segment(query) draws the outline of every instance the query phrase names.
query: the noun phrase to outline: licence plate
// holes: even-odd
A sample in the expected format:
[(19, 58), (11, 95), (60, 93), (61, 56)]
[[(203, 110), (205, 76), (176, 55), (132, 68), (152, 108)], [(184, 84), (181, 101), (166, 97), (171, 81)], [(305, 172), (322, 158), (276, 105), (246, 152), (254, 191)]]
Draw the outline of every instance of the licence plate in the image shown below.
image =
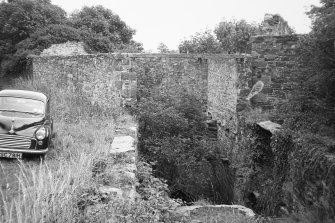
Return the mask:
[(13, 158), (22, 159), (22, 153), (12, 153), (4, 152), (0, 152), (0, 157), (9, 158)]

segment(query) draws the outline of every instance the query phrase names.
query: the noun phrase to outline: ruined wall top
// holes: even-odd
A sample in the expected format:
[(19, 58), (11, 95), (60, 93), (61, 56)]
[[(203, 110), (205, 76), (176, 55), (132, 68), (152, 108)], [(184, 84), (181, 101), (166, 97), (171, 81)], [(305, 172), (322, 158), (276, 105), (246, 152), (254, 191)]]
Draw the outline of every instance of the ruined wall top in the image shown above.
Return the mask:
[(276, 15), (269, 14), (265, 14), (264, 19), (264, 20), (262, 23), (262, 27), (265, 35), (289, 35), (293, 34), (293, 32), (286, 21), (279, 15), (275, 14)]
[(87, 53), (84, 48), (84, 44), (81, 42), (65, 42), (67, 43), (56, 44), (52, 44), (51, 47), (48, 48), (44, 50), (43, 51), (40, 56), (50, 56), (61, 55), (65, 56), (74, 55), (80, 55), (87, 54)]

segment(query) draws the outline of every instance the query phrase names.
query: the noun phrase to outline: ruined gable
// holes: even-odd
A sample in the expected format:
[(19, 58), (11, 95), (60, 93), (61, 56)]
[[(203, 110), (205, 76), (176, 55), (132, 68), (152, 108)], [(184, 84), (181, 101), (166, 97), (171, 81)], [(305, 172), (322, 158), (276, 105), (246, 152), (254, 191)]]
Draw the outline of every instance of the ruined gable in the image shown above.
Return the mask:
[(43, 51), (41, 54), (41, 56), (52, 56), (61, 55), (65, 56), (74, 55), (78, 55), (89, 54), (85, 51), (84, 46), (85, 45), (81, 42), (67, 42), (65, 43), (57, 44), (53, 44), (52, 46), (47, 49), (43, 50)]
[(290, 28), (288, 24), (280, 15), (276, 14), (275, 15), (271, 14), (265, 14), (264, 19), (264, 20), (261, 25), (265, 35), (289, 35), (293, 34), (293, 32), (291, 28)]

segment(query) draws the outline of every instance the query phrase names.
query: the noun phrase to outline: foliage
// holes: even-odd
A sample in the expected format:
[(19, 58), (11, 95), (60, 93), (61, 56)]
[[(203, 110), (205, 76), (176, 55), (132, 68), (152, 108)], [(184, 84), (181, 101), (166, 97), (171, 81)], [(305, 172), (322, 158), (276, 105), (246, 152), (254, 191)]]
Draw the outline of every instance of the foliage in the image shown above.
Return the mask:
[(334, 155), (334, 139), (327, 137), (322, 137), (319, 135), (307, 134), (303, 134), (288, 130), (278, 132), (273, 135), (262, 129), (256, 125), (247, 125), (244, 129), (244, 133), (242, 137), (239, 141), (237, 157), (234, 160), (233, 167), (239, 168), (237, 173), (241, 178), (237, 179), (240, 184), (236, 191), (242, 193), (242, 200), (246, 205), (254, 210), (258, 213), (270, 216), (277, 215), (281, 216), (296, 215), (296, 219), (305, 219), (303, 215), (310, 216), (317, 222), (331, 222), (330, 219), (334, 218), (334, 209), (335, 205), (333, 201), (334, 191), (334, 162), (332, 158)]
[(161, 42), (158, 46), (157, 49), (158, 53), (177, 53), (177, 51), (169, 49), (165, 44)]
[(221, 52), (219, 43), (217, 39), (215, 37), (210, 30), (207, 30), (203, 32), (199, 32), (192, 36), (191, 36), (189, 40), (185, 40), (180, 43), (178, 47), (180, 53), (219, 53)]
[(169, 53), (169, 49), (168, 48), (164, 43), (160, 43), (157, 48), (158, 52), (161, 53)]
[(148, 73), (140, 83), (138, 95), (139, 99), (136, 107), (132, 108), (132, 112), (138, 117), (139, 125), (139, 153), (146, 161), (154, 163), (153, 168), (155, 176), (166, 179), (169, 186), (171, 196), (181, 198), (187, 202), (191, 202), (201, 198), (205, 198), (217, 203), (230, 203), (232, 200), (232, 181), (228, 165), (224, 164), (221, 159), (226, 155), (221, 146), (217, 141), (212, 138), (213, 133), (209, 131), (204, 123), (205, 120), (202, 111), (204, 104), (193, 96), (187, 93), (182, 89), (177, 89), (172, 92), (162, 92), (159, 86), (162, 78), (158, 73)]
[(310, 34), (301, 37), (298, 47), (298, 55), (297, 64), (299, 64), (298, 71), (299, 85), (290, 100), (288, 104), (284, 104), (279, 110), (278, 115), (283, 120), (285, 120), (284, 125), (289, 128), (300, 131), (316, 133), (323, 135), (335, 136), (335, 116), (334, 112), (335, 98), (335, 60), (334, 41), (335, 25), (334, 21), (335, 15), (335, 8), (333, 1), (321, 0), (321, 6), (313, 6), (308, 14), (312, 19), (312, 30)]
[[(91, 176), (94, 161), (100, 157), (106, 157), (110, 146), (108, 139), (113, 137), (114, 127), (114, 122), (112, 118), (107, 116), (101, 119), (97, 117), (81, 116), (81, 122), (67, 122), (66, 116), (79, 110), (85, 110), (89, 107), (78, 107), (84, 103), (70, 104), (69, 97), (71, 97), (59, 88), (51, 91), (53, 116), (54, 120), (54, 128), (57, 133), (57, 137), (54, 141), (54, 148), (50, 151), (44, 163), (37, 162), (23, 162), (19, 164), (20, 170), (18, 174), (19, 187), (18, 192), (20, 196), (11, 197), (11, 200), (7, 200), (1, 195), (4, 205), (1, 210), (0, 219), (1, 222), (79, 222), (82, 216), (82, 206), (80, 201), (86, 199), (87, 203), (94, 202), (102, 196), (93, 194), (94, 182)], [(49, 86), (38, 80), (32, 81), (20, 79), (14, 81), (14, 88), (34, 90), (49, 93)], [(56, 108), (62, 108), (61, 112)]]
[(106, 9), (101, 6), (85, 7), (81, 10), (74, 13), (68, 18), (65, 11), (59, 7), (52, 4), (47, 0), (29, 0), (25, 1), (12, 1), (0, 3), (0, 53), (1, 73), (8, 75), (23, 75), (27, 68), (28, 62), (27, 55), (32, 54), (37, 55), (53, 44), (63, 43), (68, 41), (83, 42), (88, 53), (132, 52), (139, 52), (143, 51), (142, 45), (131, 39), (136, 32), (127, 26), (126, 23), (110, 10)]
[[(60, 24), (64, 23), (66, 18), (66, 14), (64, 10), (57, 6), (53, 5), (48, 1), (34, 0), (29, 0), (25, 1), (12, 1), (8, 3), (2, 2), (0, 6), (0, 20), (1, 40), (7, 43), (11, 43), (13, 48), (17, 43), (29, 37), (33, 33), (42, 28), (50, 24)], [(11, 53), (12, 51), (10, 49), (1, 51), (1, 54)], [(10, 42), (7, 40), (11, 40)]]
[(262, 32), (260, 26), (257, 24), (250, 24), (243, 20), (236, 21), (236, 20), (227, 21), (223, 20), (217, 26), (214, 30), (214, 34), (209, 30), (202, 32), (197, 33), (191, 37), (187, 40), (182, 41), (179, 45), (179, 49), (180, 53), (245, 53), (251, 53), (251, 46), (248, 42), (250, 37), (258, 34)]
[(248, 44), (250, 37), (259, 34), (261, 30), (260, 26), (256, 24), (248, 24), (245, 20), (241, 20), (237, 21), (238, 20), (224, 21), (226, 20), (220, 22), (214, 31), (216, 37), (220, 43), (220, 47), (222, 52), (229, 53), (251, 53), (251, 44)]
[[(301, 59), (304, 65), (305, 65), (313, 71), (313, 66), (316, 70), (313, 76), (319, 79), (316, 83), (316, 96), (318, 100), (323, 99), (327, 108), (334, 109), (335, 95), (334, 85), (335, 83), (335, 44), (335, 24), (334, 20), (335, 16), (335, 7), (334, 2), (327, 0), (322, 0), (320, 7), (313, 6), (311, 10), (308, 14), (312, 19), (312, 30), (310, 39), (307, 40), (309, 44), (306, 49), (302, 48), (303, 54)], [(311, 82), (315, 81), (314, 77)]]
[(63, 24), (66, 20), (66, 14), (64, 10), (57, 6), (53, 5), (48, 1), (36, 0), (28, 0), (26, 1), (11, 1), (7, 3), (5, 2), (0, 3), (0, 62), (2, 62), (2, 72), (7, 73), (13, 72), (14, 73), (20, 72), (24, 67), (25, 55), (14, 55), (18, 48), (17, 44), (29, 37), (40, 29), (42, 29), (51, 24)]
[(335, 217), (335, 204), (334, 200), (335, 192), (334, 190), (335, 186), (334, 176), (335, 172), (334, 166), (334, 162), (331, 158), (333, 156), (333, 150), (335, 143), (334, 139), (327, 137), (322, 137), (309, 134), (306, 134), (297, 139), (294, 151), (291, 158), (290, 163), (292, 167), (290, 172), (293, 186), (295, 189), (294, 194), (300, 202), (302, 206), (310, 210), (316, 211), (321, 223), (321, 220)]
[(102, 52), (106, 53), (115, 51), (118, 47), (130, 44), (135, 31), (127, 26), (125, 22), (121, 20), (119, 16), (115, 14), (110, 10), (103, 7), (99, 5), (100, 6), (84, 7), (80, 11), (72, 13), (70, 17), (70, 24), (75, 28), (85, 32), (95, 34), (93, 35), (88, 35), (86, 41), (93, 52)]
[(120, 46), (117, 50), (118, 53), (142, 53), (144, 51), (143, 44), (135, 41), (133, 40), (131, 40), (129, 44), (124, 44)]

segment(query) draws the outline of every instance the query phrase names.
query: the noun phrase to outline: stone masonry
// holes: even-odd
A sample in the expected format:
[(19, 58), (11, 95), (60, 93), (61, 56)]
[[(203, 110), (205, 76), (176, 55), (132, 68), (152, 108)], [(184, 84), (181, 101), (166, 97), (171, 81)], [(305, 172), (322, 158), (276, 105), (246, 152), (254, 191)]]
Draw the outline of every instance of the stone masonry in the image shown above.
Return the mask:
[[(45, 56), (33, 57), (33, 75), (41, 76), (45, 81), (58, 87), (70, 89), (74, 94), (80, 94), (88, 99), (93, 104), (102, 107), (117, 107), (137, 100), (137, 85), (142, 81), (151, 82), (152, 86), (159, 86), (162, 91), (173, 92), (177, 95), (181, 95), (181, 91), (186, 91), (194, 95), (207, 104), (207, 110), (219, 125), (219, 138), (228, 138), (233, 139), (237, 132), (237, 113), (243, 110), (246, 104), (255, 107), (260, 107), (264, 109), (271, 109), (278, 104), (285, 102), (300, 79), (295, 74), (296, 68), (295, 55), (296, 45), (299, 39), (299, 35), (284, 35), (280, 36), (256, 36), (251, 38), (252, 48), (252, 55), (234, 55), (172, 54), (112, 54), (53, 56)], [(262, 86), (256, 90), (257, 94), (250, 94), (258, 86)], [(148, 76), (155, 77), (151, 80), (147, 80)]]
[(282, 35), (290, 35), (292, 34), (292, 30), (289, 26), (287, 22), (279, 15), (265, 14), (264, 20), (262, 23), (262, 28), (265, 32), (266, 35), (277, 35), (275, 36)]
[(299, 82), (299, 78), (296, 74), (298, 66), (297, 62), (295, 60), (297, 43), (299, 40), (299, 35), (283, 35), (281, 36), (256, 36), (251, 38), (252, 48), (252, 59), (251, 68), (253, 71), (251, 78), (251, 83), (254, 84), (258, 81), (262, 81), (264, 83), (264, 87), (261, 93), (256, 97), (255, 97), (253, 102), (265, 108), (271, 108), (275, 105), (286, 101), (295, 87), (296, 87)]

